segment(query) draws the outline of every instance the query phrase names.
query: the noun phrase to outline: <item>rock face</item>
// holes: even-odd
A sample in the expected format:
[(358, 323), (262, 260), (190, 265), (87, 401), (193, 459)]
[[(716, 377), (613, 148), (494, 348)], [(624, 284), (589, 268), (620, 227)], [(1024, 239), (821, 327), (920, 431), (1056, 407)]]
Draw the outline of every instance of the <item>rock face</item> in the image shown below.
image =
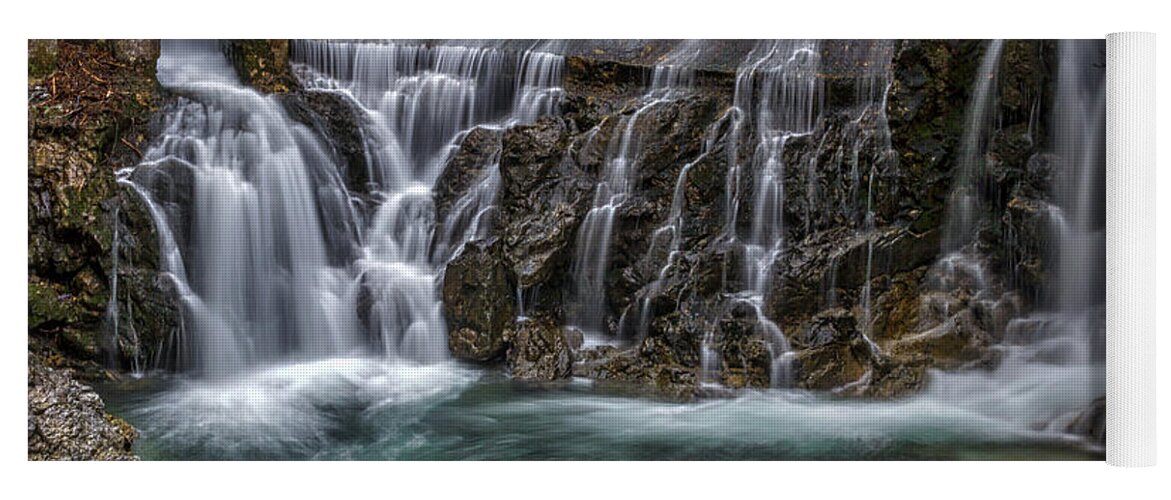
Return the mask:
[[(161, 343), (178, 328), (178, 313), (165, 282), (158, 275), (158, 247), (152, 223), (133, 194), (115, 182), (115, 170), (136, 163), (147, 139), (150, 116), (163, 100), (154, 79), (154, 62), (158, 52), (157, 41), (30, 41), (29, 120), (29, 335), (39, 338), (36, 344), (80, 362), (102, 361), (126, 369), (152, 363)], [(111, 301), (113, 282), (123, 284)]]
[(498, 357), (504, 353), (507, 346), (505, 342), (506, 330), (516, 318), (515, 301), (512, 291), (516, 288), (511, 285), (502, 260), (500, 240), (494, 240), (487, 242), (469, 242), (461, 253), (450, 262), (445, 270), (442, 293), (449, 334), (448, 343), (452, 353), (458, 358), (479, 361), (487, 361)]
[(78, 382), (70, 370), (55, 369), (41, 365), (30, 354), (28, 385), (28, 460), (138, 460), (130, 448), (138, 434), (127, 422), (107, 414), (101, 398), (89, 387)]
[(248, 40), (233, 40), (221, 42), (222, 49), (244, 82), (262, 92), (269, 93), (283, 93), (297, 88), (298, 84), (291, 72), (289, 64), (289, 40), (246, 39)]
[[(1047, 42), (1012, 42), (1004, 48), (1007, 65), (998, 81), (998, 113), (1005, 121), (992, 135), (982, 197), (991, 214), (981, 224), (977, 239), (991, 283), (939, 288), (940, 240), (964, 127), (964, 105), (969, 97), (983, 45), (977, 41), (900, 41), (894, 45), (888, 97), (883, 101), (859, 91), (873, 75), (842, 51), (866, 49), (846, 42), (827, 43), (823, 53), (829, 97), (811, 133), (790, 137), (783, 146), (785, 248), (776, 262), (762, 309), (794, 348), (789, 374), (797, 387), (873, 397), (896, 397), (922, 388), (929, 367), (952, 369), (997, 362), (991, 347), (1003, 337), (1008, 319), (1024, 312), (1044, 275), (1045, 197), (1054, 161), (1038, 152), (1047, 123), (1032, 121), (1025, 110), (1046, 105), (1053, 46)], [(706, 73), (696, 87), (640, 112), (635, 127), (635, 178), (631, 192), (615, 213), (611, 261), (605, 275), (607, 331), (627, 347), (599, 347), (575, 353), (575, 375), (646, 387), (680, 398), (695, 394), (706, 376), (701, 366), (706, 348), (716, 356), (714, 382), (729, 387), (767, 387), (775, 381), (775, 343), (762, 332), (759, 316), (738, 297), (745, 257), (728, 238), (747, 234), (751, 227), (725, 228), (728, 187), (752, 195), (751, 172), (736, 185), (728, 185), (729, 161), (748, 162), (753, 150), (729, 144), (732, 74)], [(641, 107), (647, 70), (621, 60), (575, 56), (567, 59), (562, 115), (504, 131), (499, 145), (500, 191), (496, 234), (503, 242), (504, 281), (516, 284), (522, 311), (565, 325), (574, 306), (572, 265), (578, 231), (624, 119)], [(470, 138), (455, 156), (460, 167), (449, 176), (454, 187), (495, 151)], [(752, 221), (752, 203), (741, 203), (736, 219), (742, 226)], [(665, 241), (677, 231), (679, 252), (670, 253)], [(457, 187), (443, 199), (459, 197)]]
[(513, 378), (523, 380), (555, 380), (569, 377), (572, 372), (573, 356), (566, 334), (559, 325), (547, 318), (537, 318), (518, 321), (509, 333), (510, 343), (507, 354), (508, 371)]

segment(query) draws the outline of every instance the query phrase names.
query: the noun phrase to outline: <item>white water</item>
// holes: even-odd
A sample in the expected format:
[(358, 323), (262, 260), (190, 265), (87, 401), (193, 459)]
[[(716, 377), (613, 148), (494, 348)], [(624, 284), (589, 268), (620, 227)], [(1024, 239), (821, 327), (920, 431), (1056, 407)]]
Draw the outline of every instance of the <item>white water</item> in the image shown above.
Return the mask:
[[(500, 126), (524, 122), (554, 111), (558, 103), (561, 57), (548, 54), (518, 54), (489, 48), (306, 41), (293, 43), (294, 60), (307, 88), (341, 93), (357, 108), (370, 170), (372, 213), (363, 216), (343, 183), (338, 165), (323, 139), (287, 115), (277, 97), (262, 95), (242, 85), (215, 42), (164, 41), (158, 67), (159, 82), (189, 100), (167, 115), (163, 138), (147, 152), (143, 165), (122, 174), (148, 202), (159, 229), (165, 271), (177, 282), (187, 334), (178, 343), (180, 367), (216, 378), (278, 360), (310, 360), (375, 352), (426, 363), (447, 359), (445, 326), (435, 284), (442, 265), (469, 238), (483, 235), (499, 181), (499, 171), (492, 165), (474, 189), (456, 204), (439, 241), (432, 242), (436, 225), (431, 189), (465, 130), (480, 124)], [(176, 208), (155, 186), (163, 165), (191, 172), (191, 206)]]
[(972, 95), (969, 100), (965, 118), (964, 134), (961, 139), (958, 163), (952, 191), (947, 204), (949, 212), (945, 222), (943, 240), (943, 253), (957, 252), (974, 239), (979, 217), (982, 209), (976, 182), (984, 167), (984, 156), (991, 129), (992, 109), (996, 102), (995, 89), (1003, 40), (992, 40), (984, 52)]
[[(164, 266), (178, 288), (184, 307), (183, 367), (208, 375), (207, 380), (180, 380), (130, 413), (161, 447), (182, 446), (224, 456), (348, 456), (373, 449), (374, 456), (399, 457), (430, 448), (457, 450), (461, 457), (502, 458), (536, 448), (535, 457), (592, 457), (669, 441), (725, 447), (760, 445), (818, 456), (817, 446), (838, 447), (835, 457), (852, 457), (860, 447), (878, 450), (893, 439), (925, 444), (1066, 438), (1053, 423), (1093, 401), (1103, 372), (1081, 336), (1043, 332), (1096, 332), (1098, 315), (1072, 313), (1087, 300), (1063, 298), (1056, 310), (1011, 324), (1000, 369), (933, 374), (926, 393), (896, 402), (830, 400), (802, 391), (746, 392), (734, 398), (686, 405), (592, 395), (542, 394), (542, 398), (459, 396), (477, 390), (480, 374), (447, 361), (435, 282), (440, 265), (468, 239), (485, 233), (500, 175), (493, 167), (452, 210), (458, 225), (434, 220), (430, 189), (462, 132), (475, 125), (502, 126), (555, 110), (558, 58), (525, 54), (519, 63), (490, 49), (326, 43), (297, 49), (314, 86), (349, 95), (362, 111), (377, 209), (368, 218), (354, 209), (326, 144), (309, 129), (289, 119), (277, 101), (242, 87), (213, 44), (165, 41), (159, 65), (160, 83), (192, 100), (168, 115), (163, 138), (138, 169), (125, 171), (122, 178), (146, 198), (158, 226)], [(791, 354), (783, 334), (761, 307), (771, 285), (771, 265), (782, 253), (783, 141), (811, 129), (818, 111), (818, 83), (807, 74), (808, 43), (762, 43), (738, 74), (733, 137), (752, 151), (749, 163), (731, 162), (729, 207), (748, 202), (756, 209), (745, 235), (736, 233), (736, 209), (729, 210), (728, 235), (751, 256), (743, 272), (741, 300), (752, 304), (774, 350), (773, 385), (788, 385)], [(159, 190), (152, 168), (189, 170), (194, 181), (190, 224)], [(680, 190), (690, 166), (685, 166), (678, 181), (668, 223), (655, 234), (676, 251), (682, 210)], [(612, 223), (615, 193), (638, 165), (634, 159), (610, 166), (623, 172), (596, 202)], [(1101, 237), (1092, 223), (1066, 223), (1062, 239)], [(749, 170), (763, 186), (751, 200), (742, 200), (738, 175)], [(712, 381), (719, 357), (708, 338), (703, 354), (704, 382)], [(515, 63), (521, 77), (503, 86), (483, 85)], [(1063, 202), (1061, 213), (1092, 214), (1089, 201)], [(621, 139), (612, 160), (637, 150), (637, 136)], [(967, 260), (944, 258), (944, 264), (983, 277)], [(1094, 139), (1093, 132), (1081, 129), (1081, 139), (1060, 131), (1059, 145)], [(1078, 155), (1080, 171), (1091, 172), (1097, 159)], [(645, 107), (626, 117), (618, 129), (629, 131)], [(865, 226), (873, 229), (870, 181)], [(353, 427), (372, 433), (357, 440), (345, 435)], [(1062, 283), (1087, 279), (1062, 270)], [(1081, 60), (1063, 49), (1062, 66)], [(1092, 193), (1096, 187), (1079, 184), (1071, 192)], [(364, 321), (361, 304), (370, 305)]]
[(608, 308), (605, 282), (610, 263), (615, 217), (631, 193), (638, 175), (640, 144), (636, 128), (639, 117), (650, 109), (676, 98), (683, 89), (694, 83), (694, 73), (691, 69), (669, 66), (658, 66), (653, 70), (650, 87), (634, 112), (621, 118), (615, 129), (622, 131), (617, 140), (611, 139), (608, 145), (601, 178), (596, 188), (592, 207), (586, 215), (578, 231), (572, 270), (575, 306), (570, 319), (571, 326), (580, 329), (584, 335), (586, 347), (609, 344), (615, 340), (609, 332), (606, 322)]
[[(734, 105), (739, 119), (732, 128), (729, 151), (727, 230), (730, 243), (743, 246), (745, 264), (740, 276), (745, 288), (737, 299), (752, 306), (756, 312), (758, 331), (768, 342), (772, 357), (772, 382), (775, 387), (789, 385), (791, 356), (789, 342), (774, 320), (764, 313), (764, 303), (772, 283), (773, 265), (781, 256), (785, 243), (783, 223), (784, 193), (783, 177), (785, 168), (783, 155), (785, 143), (791, 136), (811, 133), (821, 107), (821, 83), (817, 74), (820, 65), (819, 42), (806, 40), (759, 42), (737, 71)], [(737, 229), (740, 206), (743, 201), (742, 177), (750, 172), (754, 183), (751, 227), (747, 235), (741, 235)], [(756, 132), (743, 146), (752, 151), (748, 164), (741, 163), (739, 149), (744, 129), (750, 128)]]

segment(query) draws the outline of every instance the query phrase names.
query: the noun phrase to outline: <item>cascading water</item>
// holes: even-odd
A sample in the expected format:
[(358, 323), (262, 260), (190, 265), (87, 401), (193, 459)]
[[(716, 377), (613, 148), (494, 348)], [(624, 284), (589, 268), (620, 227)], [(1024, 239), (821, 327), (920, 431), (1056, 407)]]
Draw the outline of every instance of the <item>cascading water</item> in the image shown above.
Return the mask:
[[(1070, 175), (1053, 186), (1052, 224), (1061, 248), (1044, 310), (1010, 325), (999, 368), (930, 373), (924, 392), (893, 400), (845, 400), (807, 391), (743, 391), (730, 397), (685, 404), (610, 394), (578, 379), (547, 390), (527, 391), (444, 360), (446, 339), (436, 285), (444, 264), (468, 242), (491, 234), (500, 181), (500, 142), (471, 186), (439, 217), (431, 192), (453, 150), (473, 127), (500, 129), (558, 111), (562, 57), (494, 47), (412, 43), (293, 42), (293, 61), (305, 87), (353, 105), (367, 167), (365, 186), (347, 185), (344, 165), (320, 131), (291, 118), (285, 96), (265, 96), (246, 88), (214, 42), (164, 42), (158, 69), (159, 82), (183, 99), (167, 110), (160, 137), (138, 167), (120, 172), (120, 181), (140, 194), (156, 224), (164, 273), (173, 280), (183, 309), (182, 328), (174, 342), (176, 367), (197, 376), (169, 377), (126, 399), (110, 398), (143, 431), (142, 456), (174, 458), (843, 458), (870, 451), (882, 457), (972, 458), (1017, 453), (1022, 443), (1061, 457), (1084, 457), (1061, 426), (1103, 392), (1100, 338), (1104, 316), (1100, 295), (1069, 291), (1099, 277), (1104, 229), (1101, 194), (1101, 45), (1062, 45), (1055, 146)], [(708, 130), (700, 155), (680, 169), (667, 219), (653, 234), (650, 255), (667, 255), (651, 288), (660, 287), (688, 249), (681, 235), (688, 209), (685, 188), (715, 148), (717, 134), (727, 130), (728, 178), (724, 239), (742, 259), (733, 301), (753, 306), (758, 330), (772, 349), (772, 385), (790, 387), (792, 351), (776, 320), (765, 314), (776, 262), (786, 257), (786, 232), (801, 232), (783, 225), (785, 145), (813, 132), (822, 108), (825, 45), (809, 41), (759, 42), (737, 71), (734, 106)], [(598, 313), (569, 318), (578, 325), (605, 317), (604, 279), (616, 217), (633, 188), (639, 162), (639, 120), (696, 79), (687, 66), (669, 57), (652, 77), (640, 107), (617, 119), (592, 209), (579, 232), (573, 271), (580, 300), (595, 299)], [(851, 169), (851, 191), (841, 210), (867, 241), (866, 278), (859, 301), (867, 341), (876, 246), (884, 171), (859, 153), (890, 147), (885, 114), (889, 59), (870, 61), (882, 70), (857, 86), (862, 118), (847, 123), (839, 161)], [(721, 353), (713, 331), (701, 341), (699, 385), (719, 383)], [(954, 251), (939, 263), (984, 285), (985, 270)], [(971, 99), (990, 109), (994, 88), (984, 72)], [(634, 307), (644, 336), (650, 316), (646, 303)], [(977, 143), (965, 155), (976, 166), (984, 147)], [(521, 316), (531, 290), (517, 290)], [(986, 131), (964, 131), (981, 142)]]
[(615, 130), (621, 130), (621, 135), (608, 145), (602, 177), (595, 190), (593, 206), (586, 215), (578, 232), (572, 272), (577, 308), (571, 318), (572, 325), (583, 331), (586, 346), (604, 344), (609, 336), (606, 325), (607, 309), (605, 280), (610, 261), (611, 242), (617, 213), (630, 194), (637, 175), (639, 140), (636, 128), (639, 117), (650, 109), (674, 98), (682, 85), (693, 83), (693, 70), (676, 66), (657, 66), (652, 73), (652, 83), (639, 106), (634, 112), (621, 118)]
[[(1008, 321), (998, 366), (994, 371), (975, 370), (941, 373), (925, 396), (949, 404), (986, 404), (988, 415), (1061, 436), (1077, 416), (1105, 393), (1105, 322), (1104, 271), (1105, 220), (1104, 179), (1105, 97), (1104, 47), (1101, 41), (1063, 41), (1060, 47), (1059, 71), (1054, 109), (1054, 146), (1066, 169), (1054, 177), (1051, 197), (1057, 203), (1044, 210), (1050, 220), (1050, 238), (1060, 249), (1043, 286), (1050, 299), (1040, 311)], [(960, 248), (967, 244), (949, 221), (950, 242), (944, 243), (954, 250), (940, 261), (944, 286), (952, 286), (961, 279), (977, 290), (989, 289), (985, 268), (973, 251)], [(991, 99), (988, 68), (998, 59), (999, 41), (990, 44), (974, 95), (975, 110), (984, 108), (983, 99)], [(961, 208), (956, 223), (974, 231), (976, 203), (966, 195), (952, 198), (969, 206)], [(973, 166), (984, 149), (972, 149), (981, 132), (967, 131), (963, 153)], [(982, 127), (985, 119), (969, 116), (968, 125)]]
[(942, 249), (944, 254), (955, 253), (974, 240), (981, 207), (976, 179), (983, 170), (987, 140), (991, 129), (990, 121), (994, 115), (991, 110), (995, 104), (996, 80), (1003, 40), (992, 40), (985, 50), (966, 114), (964, 132), (960, 143), (959, 160), (951, 194), (948, 201), (948, 216), (945, 222)]
[[(877, 118), (877, 122), (874, 127), (883, 154), (891, 154), (893, 150), (889, 125), (886, 112), (890, 81), (891, 60), (893, 56), (893, 44), (885, 41), (878, 41), (868, 45), (868, 52), (865, 57), (867, 72), (861, 79), (863, 84), (856, 86), (857, 95), (855, 99), (863, 108), (858, 117), (849, 124), (852, 130), (847, 134), (851, 141), (851, 168), (855, 189), (860, 185), (859, 178), (860, 172), (859, 157), (862, 144), (857, 131), (866, 112), (872, 110)], [(877, 164), (872, 162), (867, 177), (866, 198), (862, 229), (867, 234), (867, 250), (866, 269), (861, 298), (862, 313), (860, 333), (874, 355), (878, 355), (881, 350), (871, 337), (872, 313), (872, 287), (874, 252), (876, 229), (874, 206), (874, 187)]]
[[(525, 122), (556, 110), (562, 57), (543, 53), (516, 54), (490, 48), (306, 41), (293, 43), (292, 55), (307, 89), (343, 94), (358, 109), (369, 169), (369, 194), (376, 205), (367, 217), (354, 208), (358, 202), (345, 186), (328, 145), (309, 128), (289, 118), (278, 97), (261, 95), (241, 85), (216, 42), (164, 42), (158, 70), (160, 84), (188, 99), (169, 114), (162, 140), (147, 153), (143, 166), (123, 172), (123, 179), (147, 199), (159, 230), (165, 269), (177, 284), (189, 333), (179, 344), (179, 367), (214, 376), (233, 373), (265, 361), (349, 356), (371, 351), (419, 362), (434, 362), (447, 358), (444, 321), (435, 283), (443, 264), (467, 239), (484, 235), (499, 180), (498, 168), (491, 166), (475, 188), (456, 203), (438, 239), (431, 189), (463, 131), (479, 124), (498, 127)], [(190, 175), (190, 206), (181, 206), (169, 197), (168, 181)]]
[[(817, 74), (820, 63), (819, 42), (803, 40), (760, 42), (737, 71), (734, 105), (739, 119), (732, 128), (729, 151), (727, 227), (730, 244), (743, 246), (745, 262), (741, 278), (745, 286), (738, 300), (751, 305), (756, 312), (758, 328), (763, 337), (768, 340), (773, 359), (772, 378), (774, 386), (787, 385), (792, 357), (788, 341), (776, 323), (764, 313), (764, 303), (772, 281), (772, 268), (784, 249), (783, 209), (784, 205), (784, 145), (790, 137), (811, 132), (821, 106), (821, 83)], [(747, 169), (754, 182), (751, 226), (747, 234), (741, 235), (737, 228), (744, 188), (740, 185)], [(745, 128), (755, 132), (748, 144), (752, 152), (748, 165), (740, 160), (738, 148)]]

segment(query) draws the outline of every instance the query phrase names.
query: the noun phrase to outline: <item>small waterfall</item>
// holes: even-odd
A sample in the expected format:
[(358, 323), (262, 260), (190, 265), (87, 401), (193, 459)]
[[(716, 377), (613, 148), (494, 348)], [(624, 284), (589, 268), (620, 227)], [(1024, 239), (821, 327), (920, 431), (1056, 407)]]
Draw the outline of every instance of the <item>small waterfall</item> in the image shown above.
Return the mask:
[(593, 206), (586, 215), (578, 232), (572, 272), (574, 279), (574, 293), (577, 308), (570, 318), (571, 325), (584, 332), (586, 346), (604, 344), (609, 334), (605, 323), (608, 310), (605, 281), (610, 262), (611, 244), (616, 214), (632, 191), (637, 174), (639, 139), (636, 128), (639, 117), (645, 112), (678, 96), (680, 85), (693, 83), (693, 71), (675, 66), (657, 66), (652, 72), (651, 85), (634, 112), (621, 118), (615, 130), (622, 130), (618, 140), (611, 140), (607, 148), (602, 177), (595, 191)]
[[(650, 300), (661, 292), (671, 269), (680, 255), (684, 225), (683, 211), (686, 198), (685, 192), (688, 174), (695, 165), (707, 158), (717, 139), (719, 130), (730, 117), (730, 111), (714, 123), (705, 132), (705, 139), (699, 155), (681, 169), (674, 187), (669, 215), (662, 225), (653, 232), (647, 255), (653, 256), (665, 253), (666, 257), (655, 278), (648, 286), (644, 297), (639, 305), (638, 338), (645, 338), (649, 330), (652, 314)], [(716, 373), (718, 378), (718, 367), (709, 366), (709, 362), (718, 363), (718, 354), (714, 353), (714, 333), (710, 332), (705, 335), (702, 346), (704, 373)]]
[(436, 221), (431, 188), (466, 130), (478, 125), (501, 127), (529, 121), (557, 109), (562, 58), (551, 54), (517, 53), (489, 48), (393, 43), (293, 41), (292, 60), (305, 88), (342, 95), (356, 108), (370, 171), (369, 195), (374, 207), (368, 214), (355, 208), (362, 203), (346, 187), (329, 144), (308, 127), (289, 118), (279, 97), (262, 95), (241, 85), (216, 42), (164, 41), (158, 67), (159, 83), (185, 98), (167, 114), (163, 133), (139, 167), (120, 172), (120, 181), (133, 187), (146, 201), (158, 228), (163, 267), (176, 284), (190, 332), (178, 342), (179, 368), (213, 376), (230, 374), (266, 361), (321, 358), (371, 353), (429, 363), (447, 358), (445, 325), (435, 285), (443, 264), (469, 239), (485, 236), (499, 181), (498, 166), (490, 165), (474, 187), (455, 204), (447, 221)]
[(520, 67), (521, 77), (517, 83), (515, 108), (511, 114), (512, 119), (521, 123), (530, 123), (542, 116), (554, 114), (557, 110), (564, 91), (560, 88), (565, 57), (547, 52), (528, 51), (522, 57)]
[[(886, 112), (887, 100), (889, 94), (891, 62), (893, 55), (893, 44), (888, 42), (877, 42), (868, 46), (869, 50), (866, 57), (868, 72), (862, 79), (862, 84), (856, 87), (856, 102), (863, 104), (863, 109), (858, 118), (850, 123), (851, 167), (855, 190), (859, 185), (859, 159), (862, 143), (859, 134), (860, 124), (867, 110), (874, 110), (878, 121), (875, 127), (882, 151), (887, 154), (893, 153), (890, 130)], [(867, 177), (866, 200), (862, 229), (867, 237), (867, 250), (866, 269), (861, 298), (862, 315), (860, 333), (874, 356), (880, 355), (881, 350), (871, 336), (872, 320), (872, 288), (874, 249), (874, 242), (877, 231), (874, 208), (874, 185), (877, 163), (872, 161)]]
[[(784, 145), (791, 136), (809, 134), (820, 111), (822, 92), (818, 72), (820, 61), (818, 42), (805, 40), (759, 42), (737, 72), (734, 102), (738, 118), (731, 131), (729, 154), (727, 229), (730, 243), (743, 246), (744, 254), (742, 280), (745, 285), (737, 300), (750, 304), (756, 312), (759, 333), (768, 341), (773, 360), (772, 378), (774, 386), (787, 385), (791, 348), (779, 326), (764, 313), (765, 300), (772, 282), (773, 265), (782, 253), (785, 242), (782, 221), (784, 201)], [(742, 184), (746, 168), (751, 174), (754, 185), (750, 231), (745, 235), (738, 234), (738, 219), (744, 191)], [(739, 146), (744, 130), (750, 128), (756, 132), (749, 142), (752, 152), (748, 165), (740, 161)]]
[[(1104, 306), (1105, 218), (1104, 182), (1105, 146), (1105, 105), (1104, 48), (1100, 41), (1066, 40), (1060, 44), (1054, 123), (1054, 148), (1064, 167), (1054, 178), (1051, 187), (1052, 204), (1045, 206), (1049, 233), (1045, 237), (1055, 242), (1058, 250), (1049, 256), (1054, 262), (1049, 268), (1044, 291), (1047, 300), (1042, 311), (1015, 320), (1009, 338), (1013, 343), (1025, 346), (1024, 354), (1062, 364), (1100, 366), (1105, 356)], [(1096, 385), (1088, 389), (1101, 391), (1102, 387)]]
[(976, 182), (984, 167), (984, 157), (996, 100), (994, 93), (1003, 40), (992, 40), (986, 48), (977, 74), (977, 78), (965, 117), (965, 126), (960, 145), (959, 158), (952, 190), (948, 202), (948, 217), (945, 221), (942, 248), (944, 254), (956, 252), (974, 240), (981, 211), (980, 196)]
[[(981, 404), (1006, 420), (1062, 434), (1077, 415), (1105, 393), (1105, 252), (1105, 201), (1104, 197), (1105, 137), (1105, 48), (1102, 40), (1061, 41), (1053, 120), (1055, 149), (1066, 168), (1054, 174), (1051, 197), (1056, 203), (1044, 209), (1050, 233), (1043, 236), (1057, 246), (1054, 265), (1048, 266), (1042, 294), (1049, 298), (1040, 311), (1009, 320), (1001, 346), (1000, 363), (995, 371), (974, 370), (943, 374), (927, 394), (944, 402), (968, 397), (967, 404)], [(944, 288), (955, 285), (946, 280), (969, 279), (977, 290), (989, 287), (983, 265), (961, 252), (952, 252), (939, 261)]]

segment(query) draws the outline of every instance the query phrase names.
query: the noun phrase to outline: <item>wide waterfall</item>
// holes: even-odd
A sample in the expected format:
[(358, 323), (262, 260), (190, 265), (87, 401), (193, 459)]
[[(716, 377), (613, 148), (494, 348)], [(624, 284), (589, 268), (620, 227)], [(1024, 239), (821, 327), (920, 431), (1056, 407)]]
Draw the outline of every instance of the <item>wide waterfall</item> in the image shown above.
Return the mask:
[(468, 239), (486, 232), (489, 218), (481, 217), (494, 201), (499, 174), (491, 168), (448, 218), (452, 221), (437, 237), (431, 189), (463, 132), (474, 126), (509, 126), (557, 111), (561, 57), (544, 53), (516, 53), (487, 48), (390, 43), (296, 42), (291, 51), (308, 89), (341, 94), (358, 111), (369, 175), (359, 194), (348, 189), (330, 147), (307, 126), (292, 119), (277, 97), (261, 95), (241, 84), (217, 42), (164, 42), (159, 63), (159, 82), (185, 99), (167, 114), (163, 138), (147, 152), (145, 166), (124, 172), (123, 178), (144, 196), (156, 216), (168, 272), (182, 297), (185, 330), (177, 344), (176, 367), (221, 376), (267, 361), (289, 358), (312, 359), (376, 352), (426, 363), (447, 358), (445, 327), (435, 283), (443, 264)]
[[(277, 459), (878, 459), (1097, 458), (1103, 451), (1096, 430), (1104, 387), (1104, 50), (1101, 42), (826, 40), (423, 40), (345, 41), (304, 40), (282, 45), (290, 88), (269, 94), (251, 76), (236, 41), (163, 41), (156, 68), (163, 104), (138, 165), (118, 169), (112, 247), (101, 247), (112, 294), (106, 307), (110, 366), (130, 367), (134, 377), (107, 384), (109, 407), (143, 432), (135, 451), (148, 458)], [(179, 327), (161, 342), (141, 325), (140, 291), (149, 279), (175, 298)], [(159, 269), (150, 271), (128, 247), (157, 238)]]

